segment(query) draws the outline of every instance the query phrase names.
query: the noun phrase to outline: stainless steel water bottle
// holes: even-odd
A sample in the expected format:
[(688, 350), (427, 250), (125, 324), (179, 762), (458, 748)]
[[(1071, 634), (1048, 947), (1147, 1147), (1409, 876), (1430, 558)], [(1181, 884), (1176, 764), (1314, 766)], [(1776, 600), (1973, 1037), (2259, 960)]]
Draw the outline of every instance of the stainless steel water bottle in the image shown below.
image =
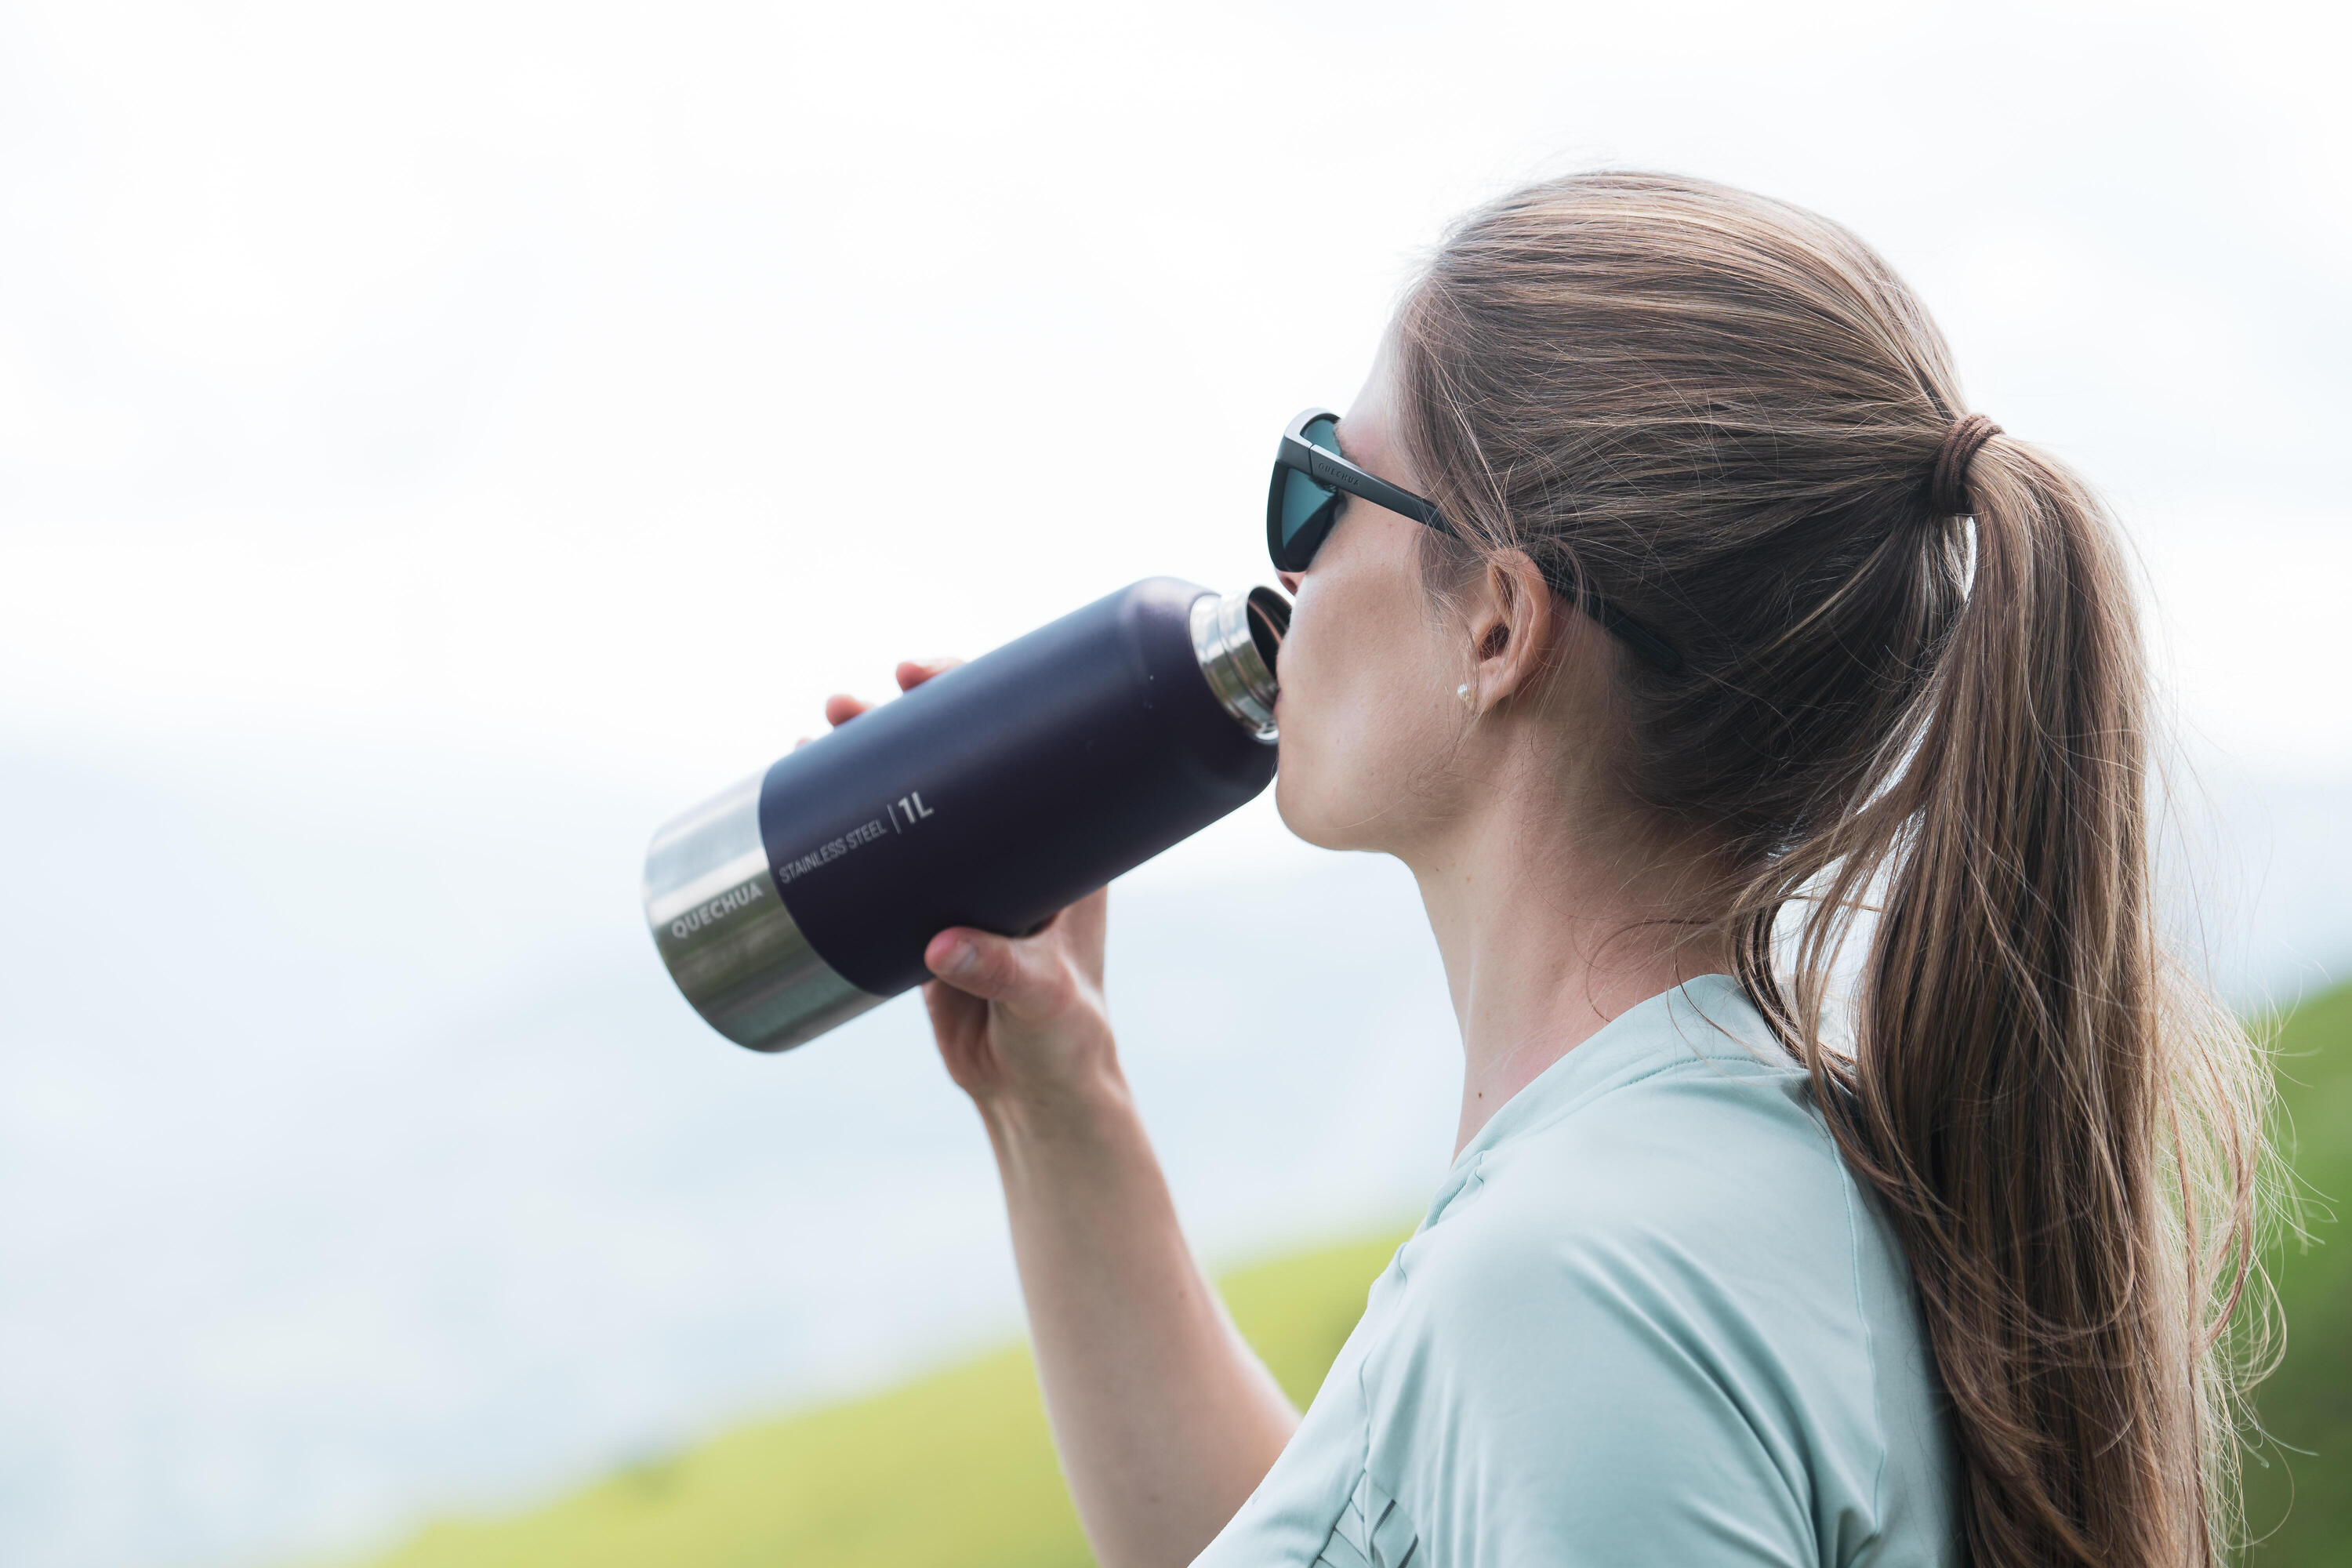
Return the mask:
[(885, 703), (661, 827), (649, 847), (642, 896), (659, 956), (688, 1002), (720, 1033), (746, 1047), (776, 1052), (800, 1045), (929, 978), (921, 955), (932, 936), (955, 925), (1015, 935), (1256, 796), (1276, 770), (1276, 668), (1289, 606), (1266, 587), (1224, 595), (1174, 579), (1154, 577), (1111, 595)]

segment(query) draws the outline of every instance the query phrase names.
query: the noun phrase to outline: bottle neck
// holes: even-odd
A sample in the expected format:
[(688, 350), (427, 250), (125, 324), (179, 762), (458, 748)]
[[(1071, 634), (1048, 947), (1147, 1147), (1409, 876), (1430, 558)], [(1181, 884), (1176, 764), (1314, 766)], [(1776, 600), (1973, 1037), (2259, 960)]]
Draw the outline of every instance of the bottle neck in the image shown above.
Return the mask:
[(1261, 742), (1273, 745), (1279, 739), (1274, 714), (1278, 690), (1276, 670), (1280, 644), (1288, 624), (1288, 604), (1273, 589), (1256, 587), (1223, 595), (1205, 594), (1191, 606), (1191, 637), (1204, 677), (1221, 705)]

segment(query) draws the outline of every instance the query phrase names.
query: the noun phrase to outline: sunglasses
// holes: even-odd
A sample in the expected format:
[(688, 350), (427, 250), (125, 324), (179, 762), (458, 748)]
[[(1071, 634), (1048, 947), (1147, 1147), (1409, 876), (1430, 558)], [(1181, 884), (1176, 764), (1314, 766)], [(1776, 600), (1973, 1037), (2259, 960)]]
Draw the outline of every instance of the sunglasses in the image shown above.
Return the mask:
[[(1460, 535), (1431, 501), (1386, 482), (1352, 463), (1340, 453), (1337, 432), (1339, 416), (1327, 409), (1310, 408), (1295, 416), (1285, 430), (1276, 454), (1267, 507), (1267, 543), (1273, 563), (1280, 572), (1303, 574), (1338, 521), (1349, 496), (1360, 498), (1452, 537)], [(1547, 568), (1545, 580), (1556, 591), (1578, 604), (1644, 661), (1669, 674), (1681, 668), (1682, 658), (1675, 648), (1638, 622)]]

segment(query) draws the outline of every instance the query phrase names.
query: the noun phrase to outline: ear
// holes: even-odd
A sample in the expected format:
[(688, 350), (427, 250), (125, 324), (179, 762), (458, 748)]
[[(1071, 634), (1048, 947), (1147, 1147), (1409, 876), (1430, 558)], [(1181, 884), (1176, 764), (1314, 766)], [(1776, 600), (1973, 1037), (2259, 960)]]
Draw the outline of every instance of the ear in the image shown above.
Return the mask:
[(1490, 558), (1476, 587), (1464, 604), (1474, 674), (1469, 700), (1475, 711), (1483, 712), (1513, 698), (1532, 693), (1553, 665), (1562, 625), (1557, 601), (1534, 563), (1523, 551), (1507, 551)]

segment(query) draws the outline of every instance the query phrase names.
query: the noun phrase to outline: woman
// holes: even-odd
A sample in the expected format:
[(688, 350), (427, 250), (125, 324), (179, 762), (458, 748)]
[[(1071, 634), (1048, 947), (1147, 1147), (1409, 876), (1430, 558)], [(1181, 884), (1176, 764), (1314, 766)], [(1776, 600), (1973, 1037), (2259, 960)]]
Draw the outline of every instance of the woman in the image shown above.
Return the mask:
[(2218, 1560), (2230, 1518), (2232, 1387), (2214, 1346), (2248, 1277), (2264, 1078), (2252, 1047), (2167, 966), (2150, 903), (2145, 682), (2119, 543), (2095, 500), (2053, 460), (1967, 410), (1940, 334), (1887, 265), (1844, 229), (1790, 205), (1693, 180), (1606, 173), (1535, 185), (1465, 220), (1407, 295), (1369, 383), (1344, 418), (1304, 415), (1284, 444), (1268, 527), (1297, 610), (1282, 658), (1280, 812), (1310, 843), (1394, 854), (1417, 876), (1459, 1017), (1465, 1066), (1456, 1163), (1302, 1422), (1232, 1327), (1192, 1259), (1118, 1068), (1101, 985), (1106, 900), (1097, 893), (1026, 940), (950, 930), (930, 944), (929, 1014), (950, 1073), (978, 1103), (1000, 1162), (1047, 1407), (1078, 1511), (1105, 1564), (2189, 1564)]

